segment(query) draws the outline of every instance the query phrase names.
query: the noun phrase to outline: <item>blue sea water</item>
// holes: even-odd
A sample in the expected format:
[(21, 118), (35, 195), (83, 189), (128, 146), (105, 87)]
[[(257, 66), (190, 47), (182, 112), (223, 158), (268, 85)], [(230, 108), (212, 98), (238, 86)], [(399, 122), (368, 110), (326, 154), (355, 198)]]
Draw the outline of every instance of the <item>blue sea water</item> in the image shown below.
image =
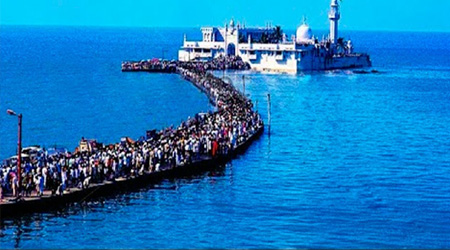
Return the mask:
[[(246, 90), (267, 122), (267, 93), (271, 93), (271, 128), (242, 155), (225, 166), (199, 176), (165, 181), (159, 185), (83, 205), (76, 204), (59, 211), (31, 215), (1, 222), (0, 248), (318, 248), (450, 248), (450, 47), (450, 34), (442, 33), (348, 32), (343, 35), (352, 38), (358, 50), (371, 53), (374, 66), (381, 74), (359, 75), (346, 71), (291, 75), (247, 72), (225, 72), (240, 89), (242, 75), (246, 76)], [(24, 114), (24, 144), (57, 145), (74, 149), (82, 136), (106, 142), (118, 142), (121, 136), (140, 137), (147, 129), (160, 128), (175, 124), (198, 112), (211, 109), (205, 96), (178, 76), (140, 73), (122, 73), (119, 66), (122, 60), (161, 57), (175, 58), (185, 32), (190, 39), (199, 37), (198, 29), (101, 28), (69, 27), (25, 27), (1, 26), (0, 34), (0, 111), (11, 108)], [(16, 119), (3, 113), (0, 117), (1, 159), (14, 155), (17, 137)]]

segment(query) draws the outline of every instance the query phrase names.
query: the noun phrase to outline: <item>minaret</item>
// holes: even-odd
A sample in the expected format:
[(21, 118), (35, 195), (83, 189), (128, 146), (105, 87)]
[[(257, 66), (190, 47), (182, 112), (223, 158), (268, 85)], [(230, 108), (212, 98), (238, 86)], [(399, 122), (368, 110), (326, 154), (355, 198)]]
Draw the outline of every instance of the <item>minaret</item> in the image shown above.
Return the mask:
[(340, 18), (339, 5), (338, 0), (331, 0), (331, 8), (329, 13), (330, 27), (330, 37), (331, 41), (333, 44), (336, 43), (336, 42), (338, 38), (338, 22)]

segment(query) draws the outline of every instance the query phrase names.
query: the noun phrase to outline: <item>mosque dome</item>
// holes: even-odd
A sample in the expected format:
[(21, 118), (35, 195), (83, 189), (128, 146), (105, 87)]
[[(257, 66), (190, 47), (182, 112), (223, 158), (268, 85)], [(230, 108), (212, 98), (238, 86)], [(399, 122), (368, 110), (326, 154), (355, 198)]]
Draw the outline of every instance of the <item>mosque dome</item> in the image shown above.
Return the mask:
[(296, 33), (296, 42), (299, 43), (309, 42), (312, 38), (312, 31), (310, 27), (306, 24), (305, 23), (301, 25), (300, 25), (297, 30)]

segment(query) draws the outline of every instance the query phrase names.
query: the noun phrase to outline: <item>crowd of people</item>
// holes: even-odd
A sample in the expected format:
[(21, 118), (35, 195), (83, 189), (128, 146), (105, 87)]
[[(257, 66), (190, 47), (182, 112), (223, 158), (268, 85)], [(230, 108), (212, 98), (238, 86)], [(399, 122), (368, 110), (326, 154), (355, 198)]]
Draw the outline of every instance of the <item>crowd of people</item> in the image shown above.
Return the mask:
[(250, 65), (242, 60), (239, 56), (223, 56), (221, 55), (209, 61), (205, 62), (197, 62), (193, 61), (189, 62), (178, 62), (177, 66), (184, 68), (186, 67), (190, 68), (194, 66), (199, 66), (203, 67), (204, 70), (227, 70), (225, 69), (234, 70), (248, 70), (250, 69)]
[[(253, 111), (253, 104), (231, 84), (225, 82), (209, 73), (211, 62), (198, 63), (179, 63), (176, 70), (182, 77), (191, 82), (208, 95), (210, 99), (216, 106), (216, 111), (198, 114), (177, 126), (164, 129), (145, 139), (136, 142), (127, 140), (111, 145), (102, 145), (90, 151), (62, 152), (50, 155), (46, 150), (42, 150), (22, 164), (20, 183), (17, 173), (17, 166), (11, 163), (1, 166), (0, 177), (2, 195), (16, 195), (19, 191), (21, 196), (42, 195), (45, 190), (51, 190), (52, 195), (63, 195), (65, 190), (72, 188), (86, 188), (92, 183), (100, 183), (104, 181), (114, 181), (118, 178), (125, 178), (162, 171), (181, 166), (206, 159), (214, 158), (229, 154), (263, 127), (263, 123), (259, 114)], [(227, 63), (231, 65), (244, 65), (230, 58)]]
[(209, 61), (204, 62), (200, 61), (181, 62), (172, 60), (172, 61), (156, 59), (152, 59), (133, 62), (129, 61), (122, 63), (122, 71), (156, 71), (171, 72), (175, 72), (177, 67), (189, 67), (193, 64), (197, 64), (202, 66), (206, 70), (224, 70), (228, 69), (233, 70), (246, 70), (250, 69), (250, 65), (242, 61), (240, 57), (236, 56), (223, 56), (221, 55)]
[(122, 71), (154, 71), (171, 72), (175, 72), (177, 66), (177, 62), (173, 60), (171, 61), (154, 58), (155, 59), (143, 60), (135, 62), (122, 62)]

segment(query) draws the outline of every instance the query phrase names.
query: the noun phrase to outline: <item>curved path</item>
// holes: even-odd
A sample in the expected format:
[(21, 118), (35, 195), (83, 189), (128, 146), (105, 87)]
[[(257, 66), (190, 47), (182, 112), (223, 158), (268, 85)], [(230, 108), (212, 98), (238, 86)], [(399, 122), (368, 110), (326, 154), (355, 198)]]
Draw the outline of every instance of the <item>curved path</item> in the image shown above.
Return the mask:
[[(153, 71), (156, 72), (177, 73), (207, 95), (211, 103), (217, 107), (217, 111), (211, 115), (227, 112), (226, 114), (233, 117), (246, 116), (255, 119), (256, 123), (250, 128), (246, 132), (245, 136), (231, 149), (221, 154), (203, 154), (193, 159), (191, 163), (176, 165), (175, 167), (168, 165), (163, 165), (155, 172), (146, 171), (140, 175), (134, 177), (124, 178), (117, 178), (112, 181), (105, 181), (101, 183), (91, 184), (86, 189), (72, 188), (68, 191), (64, 191), (64, 195), (52, 196), (50, 191), (45, 191), (43, 197), (26, 197), (19, 199), (12, 197), (7, 197), (4, 201), (0, 203), (0, 219), (15, 216), (19, 216), (25, 213), (40, 212), (54, 209), (75, 202), (82, 202), (89, 199), (110, 195), (116, 192), (125, 191), (147, 186), (167, 178), (173, 178), (192, 175), (211, 169), (230, 160), (238, 154), (243, 153), (251, 144), (255, 140), (263, 133), (264, 125), (259, 114), (252, 109), (253, 105), (248, 99), (235, 89), (233, 85), (225, 82), (209, 73), (207, 73), (202, 64), (195, 63), (190, 65), (185, 63), (181, 66), (171, 67), (169, 71), (160, 69)], [(123, 70), (126, 71), (147, 71), (154, 72), (151, 70), (146, 70), (138, 69), (136, 70)]]

